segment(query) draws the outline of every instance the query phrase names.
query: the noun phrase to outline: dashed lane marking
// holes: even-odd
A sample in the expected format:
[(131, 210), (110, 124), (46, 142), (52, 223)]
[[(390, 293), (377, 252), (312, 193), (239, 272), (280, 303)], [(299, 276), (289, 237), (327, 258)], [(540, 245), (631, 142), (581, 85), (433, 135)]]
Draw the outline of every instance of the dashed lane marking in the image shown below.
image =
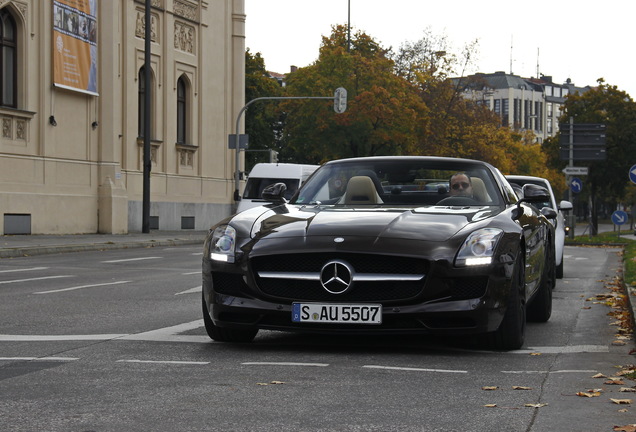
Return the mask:
[(113, 260), (103, 261), (100, 263), (116, 263), (129, 262), (145, 260), (160, 259), (164, 258), (162, 257), (158, 257), (154, 256), (156, 257), (147, 257), (133, 258), (125, 259)]
[(49, 268), (47, 267), (35, 267), (33, 268), (24, 268), (16, 269), (0, 270), (0, 273), (23, 272), (30, 271), (34, 271), (45, 270)]
[(71, 275), (58, 275), (56, 276), (52, 276), (33, 278), (24, 279), (20, 279), (5, 281), (0, 281), (0, 284), (6, 284), (15, 283), (28, 282), (41, 280), (54, 279), (64, 278), (75, 277)]
[(71, 287), (47, 291), (35, 292), (32, 294), (45, 294), (56, 293), (82, 289), (89, 288), (114, 285), (123, 284), (131, 282), (132, 281), (117, 281), (115, 282), (96, 284), (85, 285), (81, 286)]
[(455, 370), (433, 369), (423, 368), (401, 367), (388, 366), (372, 365), (366, 365), (362, 368), (377, 369), (393, 370), (406, 371), (426, 372), (443, 373), (450, 373), (467, 374), (469, 371), (461, 370)]

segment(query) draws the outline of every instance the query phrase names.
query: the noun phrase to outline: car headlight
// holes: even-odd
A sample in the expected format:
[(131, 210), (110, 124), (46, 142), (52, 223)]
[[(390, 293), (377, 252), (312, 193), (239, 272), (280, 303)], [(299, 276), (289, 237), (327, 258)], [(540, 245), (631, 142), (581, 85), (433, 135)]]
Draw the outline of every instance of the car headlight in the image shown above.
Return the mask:
[(471, 233), (465, 241), (457, 254), (456, 265), (461, 266), (467, 266), (486, 265), (491, 264), (494, 252), (498, 241), (504, 233), (501, 229), (491, 228), (484, 228)]
[(220, 261), (230, 263), (235, 263), (236, 230), (232, 227), (228, 225), (221, 225), (215, 229), (212, 235), (209, 248), (210, 258), (215, 261)]

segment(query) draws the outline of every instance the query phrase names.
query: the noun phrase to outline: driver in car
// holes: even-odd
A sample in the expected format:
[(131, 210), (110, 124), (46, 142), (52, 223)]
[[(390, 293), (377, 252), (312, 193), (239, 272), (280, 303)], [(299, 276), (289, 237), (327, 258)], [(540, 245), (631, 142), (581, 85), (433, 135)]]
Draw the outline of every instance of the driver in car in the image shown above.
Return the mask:
[(470, 178), (467, 174), (463, 173), (456, 173), (451, 177), (450, 182), (450, 196), (457, 196), (473, 198), (473, 194), (472, 183)]

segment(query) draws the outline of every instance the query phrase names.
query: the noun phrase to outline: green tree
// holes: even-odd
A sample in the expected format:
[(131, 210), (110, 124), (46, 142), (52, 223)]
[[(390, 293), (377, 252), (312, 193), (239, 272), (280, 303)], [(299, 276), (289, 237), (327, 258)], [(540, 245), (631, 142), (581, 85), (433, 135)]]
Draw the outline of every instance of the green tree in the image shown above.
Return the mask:
[(348, 93), (348, 108), (344, 114), (334, 114), (332, 102), (310, 101), (291, 101), (284, 103), (286, 118), (284, 134), (285, 158), (290, 157), (296, 161), (319, 163), (333, 158), (379, 155), (412, 154), (414, 150), (417, 113), (423, 108), (409, 84), (394, 73), (394, 62), (387, 57), (387, 51), (370, 37), (362, 32), (354, 33), (348, 46), (346, 26), (335, 26), (330, 37), (323, 37), (318, 60), (313, 64), (289, 75), (286, 90), (288, 96), (332, 96), (335, 88), (344, 87)]
[[(269, 153), (262, 151), (248, 151), (252, 150), (277, 150), (279, 146), (278, 137), (282, 128), (280, 107), (278, 103), (273, 101), (258, 101), (248, 107), (245, 113), (245, 129), (249, 137), (249, 150), (245, 153), (246, 169), (248, 173), (255, 163), (269, 161)], [(245, 102), (262, 97), (280, 97), (283, 93), (282, 87), (276, 79), (271, 78), (265, 66), (265, 62), (260, 53), (251, 54), (248, 48), (245, 54), (246, 69), (245, 74)]]

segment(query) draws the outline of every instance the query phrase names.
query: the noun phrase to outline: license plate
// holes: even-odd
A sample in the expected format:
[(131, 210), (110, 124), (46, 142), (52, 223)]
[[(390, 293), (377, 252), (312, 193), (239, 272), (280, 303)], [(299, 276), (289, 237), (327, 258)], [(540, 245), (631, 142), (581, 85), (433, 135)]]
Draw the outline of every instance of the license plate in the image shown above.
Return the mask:
[(292, 308), (292, 322), (315, 323), (329, 323), (340, 324), (344, 323), (367, 324), (381, 324), (382, 320), (382, 305), (378, 304), (330, 304), (308, 303), (293, 303)]

